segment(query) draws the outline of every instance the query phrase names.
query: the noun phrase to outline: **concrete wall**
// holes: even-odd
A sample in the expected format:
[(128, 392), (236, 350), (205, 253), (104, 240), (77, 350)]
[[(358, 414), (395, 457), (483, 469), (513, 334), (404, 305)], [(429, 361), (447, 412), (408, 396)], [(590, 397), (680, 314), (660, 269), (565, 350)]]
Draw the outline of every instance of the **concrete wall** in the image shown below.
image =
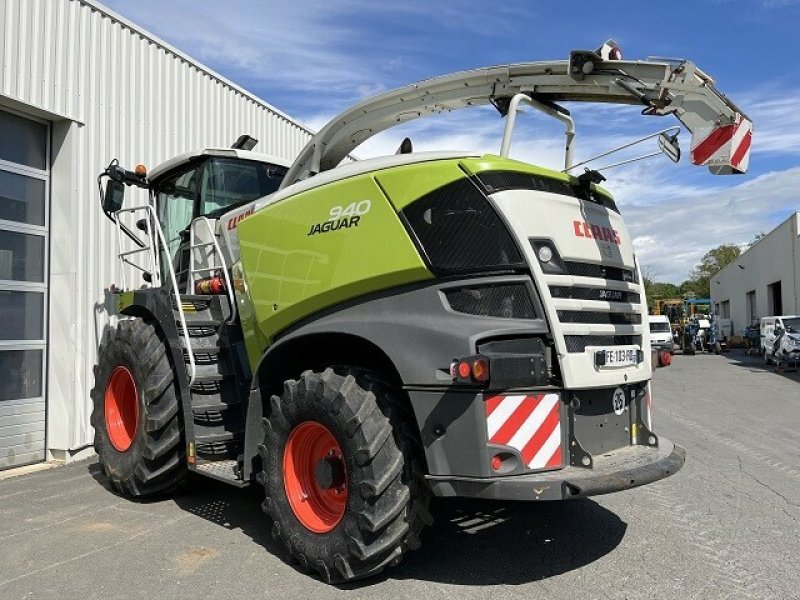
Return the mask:
[(52, 122), (51, 224), (49, 289), (50, 293), (47, 384), (47, 443), (51, 458), (68, 458), (92, 443), (89, 392), (93, 384), (93, 368), (109, 305), (104, 291), (112, 283), (120, 283), (114, 227), (100, 212), (95, 178), (114, 156), (130, 168), (139, 162), (151, 167), (177, 154), (206, 146), (228, 146), (243, 132), (260, 140), (256, 149), (292, 160), (310, 138), (310, 132), (281, 112), (92, 0), (0, 0), (0, 104)]
[(711, 279), (711, 295), (713, 300), (721, 306), (727, 299), (730, 303), (730, 314), (735, 334), (749, 324), (747, 310), (747, 293), (755, 290), (755, 317), (771, 316), (773, 312), (768, 285), (781, 281), (781, 298), (784, 314), (800, 314), (800, 248), (798, 242), (800, 231), (800, 212), (794, 214), (746, 251), (735, 261)]

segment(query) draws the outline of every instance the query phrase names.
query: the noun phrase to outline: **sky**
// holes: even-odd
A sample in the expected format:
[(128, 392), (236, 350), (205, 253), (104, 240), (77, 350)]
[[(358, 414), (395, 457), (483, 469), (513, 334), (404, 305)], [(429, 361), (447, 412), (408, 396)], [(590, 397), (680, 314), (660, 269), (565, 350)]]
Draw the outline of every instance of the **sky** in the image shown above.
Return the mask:
[[(106, 5), (311, 128), (318, 129), (338, 113), (366, 97), (433, 76), (489, 65), (568, 58), (571, 49), (594, 49), (607, 39), (617, 40), (627, 60), (654, 56), (687, 58), (695, 62), (755, 123), (749, 172), (742, 176), (716, 176), (688, 162), (689, 132), (680, 135), (684, 156), (677, 165), (661, 156), (604, 172), (633, 238), (639, 262), (655, 280), (681, 283), (707, 250), (724, 243), (747, 244), (758, 233), (770, 231), (800, 206), (800, 0), (677, 0), (647, 3), (618, 0), (583, 2), (520, 0), (485, 2), (462, 0), (296, 0), (292, 2), (265, 0), (104, 0)], [(464, 150), (498, 153), (504, 123), (492, 108), (482, 108), (422, 119), (377, 135), (354, 151), (361, 158), (393, 153), (405, 135), (413, 139), (415, 150)], [(639, 108), (582, 104), (570, 106), (577, 125), (576, 159), (581, 160), (625, 142), (679, 123), (673, 118), (640, 117)], [(511, 157), (558, 169), (563, 162), (563, 130), (560, 124), (539, 113), (519, 117)], [(642, 154), (656, 150), (653, 143), (640, 146)]]

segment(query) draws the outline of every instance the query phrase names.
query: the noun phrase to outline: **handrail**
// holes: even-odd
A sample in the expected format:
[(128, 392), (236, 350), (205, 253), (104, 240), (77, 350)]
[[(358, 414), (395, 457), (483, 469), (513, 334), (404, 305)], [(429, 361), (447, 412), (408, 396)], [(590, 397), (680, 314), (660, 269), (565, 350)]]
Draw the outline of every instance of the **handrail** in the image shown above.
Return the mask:
[[(151, 273), (151, 280), (160, 286), (160, 273), (158, 267), (157, 249), (155, 248), (151, 237), (146, 245), (137, 239), (133, 239), (140, 247), (134, 249), (129, 251), (122, 251), (122, 239), (121, 234), (123, 230), (124, 226), (120, 221), (119, 214), (123, 212), (128, 212), (133, 213), (139, 210), (149, 210), (149, 204), (119, 210), (114, 212), (112, 218), (115, 223), (117, 232), (117, 240), (118, 258), (123, 262), (141, 271)], [(149, 250), (150, 266), (149, 271), (140, 265), (130, 261), (127, 257)], [(125, 268), (122, 271), (122, 282), (124, 288), (128, 288)]]
[[(121, 249), (121, 234), (119, 224), (119, 215), (126, 212), (133, 213), (143, 210), (148, 213), (148, 221), (151, 225), (149, 249), (153, 266), (153, 276), (160, 286), (160, 274), (157, 261), (158, 253), (153, 237), (153, 231), (157, 235), (158, 247), (168, 251), (168, 246), (160, 222), (152, 205), (143, 205), (134, 207), (121, 209), (115, 212), (115, 220), (118, 226), (117, 231), (120, 254), (119, 258), (123, 260)], [(179, 316), (180, 328), (185, 340), (185, 347), (189, 362), (189, 386), (193, 384), (196, 378), (196, 364), (181, 299), (174, 267), (170, 259), (164, 261), (167, 267), (171, 285), (175, 296), (175, 301)], [(127, 288), (123, 268), (123, 286)]]
[(189, 276), (190, 284), (194, 284), (192, 274), (196, 271), (194, 268), (194, 249), (213, 245), (214, 252), (219, 258), (221, 264), (208, 269), (204, 268), (196, 270), (212, 270), (217, 269), (221, 270), (225, 281), (226, 293), (229, 301), (231, 314), (228, 322), (232, 322), (236, 316), (236, 303), (232, 283), (225, 259), (220, 247), (216, 236), (209, 220), (207, 217), (202, 216), (195, 219), (195, 222), (202, 221), (206, 227), (210, 236), (210, 242), (205, 242), (198, 244), (194, 244), (194, 228), (190, 227), (190, 271)]
[[(594, 156), (590, 158), (575, 164), (563, 170), (565, 172), (594, 161), (651, 139), (670, 132), (675, 131), (675, 135), (679, 134), (681, 130), (681, 126), (671, 126), (643, 137), (637, 139), (610, 150)], [(628, 163), (633, 161), (656, 156), (663, 152), (659, 151), (639, 157), (597, 169), (602, 170)]]
[(511, 99), (506, 116), (506, 122), (501, 146), (500, 157), (508, 158), (519, 103), (524, 102), (552, 117), (565, 123), (565, 134), (566, 138), (565, 155), (565, 170), (572, 168), (573, 154), (573, 143), (575, 135), (575, 129), (574, 120), (568, 115), (562, 113), (550, 106), (544, 104), (535, 100), (525, 93), (518, 93)]

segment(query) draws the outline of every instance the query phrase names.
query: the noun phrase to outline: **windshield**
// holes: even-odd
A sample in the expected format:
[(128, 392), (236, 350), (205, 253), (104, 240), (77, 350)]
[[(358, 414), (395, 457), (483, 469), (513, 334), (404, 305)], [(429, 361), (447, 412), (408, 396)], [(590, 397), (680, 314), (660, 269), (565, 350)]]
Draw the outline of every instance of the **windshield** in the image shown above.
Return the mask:
[(668, 323), (660, 322), (650, 322), (649, 327), (650, 325), (650, 332), (653, 333), (669, 332), (670, 328)]
[(785, 330), (790, 333), (800, 333), (800, 318), (792, 318), (790, 319), (784, 319), (782, 320)]

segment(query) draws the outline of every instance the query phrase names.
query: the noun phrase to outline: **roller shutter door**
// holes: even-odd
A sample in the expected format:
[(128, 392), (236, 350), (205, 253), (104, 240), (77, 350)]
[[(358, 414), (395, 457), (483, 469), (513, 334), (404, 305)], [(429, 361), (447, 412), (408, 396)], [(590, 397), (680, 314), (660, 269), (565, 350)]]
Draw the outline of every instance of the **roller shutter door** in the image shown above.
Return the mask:
[(45, 459), (45, 388), (47, 323), (46, 318), (47, 307), (49, 200), (49, 125), (0, 108), (0, 469), (41, 461)]

